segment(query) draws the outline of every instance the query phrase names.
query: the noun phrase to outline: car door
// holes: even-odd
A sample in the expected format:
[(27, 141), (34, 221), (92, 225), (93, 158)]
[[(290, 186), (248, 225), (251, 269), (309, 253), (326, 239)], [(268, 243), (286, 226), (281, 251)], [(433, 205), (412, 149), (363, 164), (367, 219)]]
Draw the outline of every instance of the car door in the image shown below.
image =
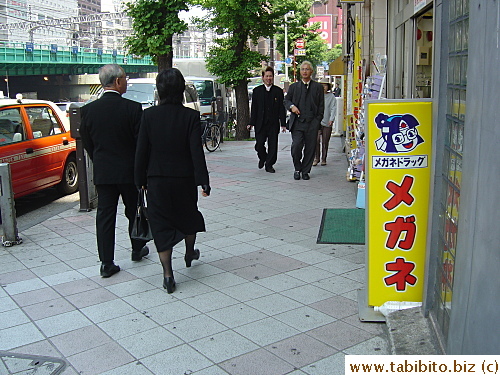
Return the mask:
[(32, 105), (26, 105), (24, 109), (29, 120), (30, 131), (28, 131), (28, 135), (32, 138), (31, 142), (37, 168), (37, 190), (58, 183), (61, 178), (62, 173), (67, 156), (71, 149), (70, 141), (64, 128), (54, 109), (47, 104), (34, 104)]
[(21, 106), (10, 106), (5, 108), (0, 108), (0, 163), (9, 163), (11, 168), (12, 184), (13, 190), (16, 197), (26, 194), (36, 186), (37, 172), (37, 168), (32, 146), (31, 141), (28, 139), (26, 121), (23, 117)]

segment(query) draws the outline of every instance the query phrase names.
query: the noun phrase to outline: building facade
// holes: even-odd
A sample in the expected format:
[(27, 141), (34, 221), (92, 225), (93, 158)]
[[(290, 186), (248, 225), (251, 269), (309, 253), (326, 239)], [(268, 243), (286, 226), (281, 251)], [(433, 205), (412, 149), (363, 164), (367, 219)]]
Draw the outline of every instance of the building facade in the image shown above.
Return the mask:
[(497, 72), (500, 59), (499, 28), (500, 2), (476, 0), (403, 0), (367, 1), (361, 4), (342, 4), (347, 18), (344, 23), (345, 53), (351, 55), (347, 47), (354, 37), (349, 24), (355, 16), (359, 16), (363, 24), (363, 77), (372, 76), (382, 65), (385, 71), (385, 97), (391, 99), (431, 98), (433, 102), (433, 140), (431, 197), (426, 255), (426, 270), (422, 312), (430, 320), (445, 354), (500, 354), (500, 329), (496, 322), (499, 318), (500, 280), (496, 275), (500, 265), (500, 236), (495, 219), (500, 209), (496, 194), (499, 178), (498, 168), (494, 162), (499, 153), (496, 145), (500, 140), (500, 127), (496, 118), (496, 110), (500, 88), (500, 76)]

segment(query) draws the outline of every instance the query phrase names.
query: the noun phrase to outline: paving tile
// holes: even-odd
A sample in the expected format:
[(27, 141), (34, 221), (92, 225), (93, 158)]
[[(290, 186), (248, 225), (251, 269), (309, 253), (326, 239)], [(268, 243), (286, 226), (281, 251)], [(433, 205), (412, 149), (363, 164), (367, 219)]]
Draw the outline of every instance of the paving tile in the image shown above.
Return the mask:
[(108, 286), (128, 281), (137, 279), (137, 277), (129, 273), (125, 270), (122, 270), (116, 274), (111, 277), (107, 278), (103, 278), (99, 276), (100, 265), (91, 268), (94, 276), (90, 276), (91, 280), (102, 286)]
[(200, 278), (195, 278), (200, 282), (209, 286), (215, 289), (222, 289), (225, 287), (245, 283), (248, 281), (241, 277), (228, 273), (224, 272), (219, 274)]
[(304, 285), (304, 281), (300, 280), (301, 279), (294, 278), (285, 274), (278, 274), (280, 275), (273, 276), (260, 280), (255, 281), (256, 284), (260, 285), (269, 289), (275, 292), (279, 292)]
[(223, 331), (227, 330), (227, 327), (206, 315), (199, 314), (188, 318), (165, 324), (164, 327), (174, 334), (182, 339), (186, 342), (190, 342), (201, 338), (216, 334)]
[(23, 309), (28, 316), (33, 320), (38, 320), (75, 310), (75, 307), (63, 298), (59, 297), (54, 299), (41, 302), (36, 304), (30, 305), (23, 307)]
[(390, 345), (387, 338), (384, 338), (380, 336), (376, 336), (344, 350), (343, 352), (350, 355), (391, 355)]
[(155, 288), (154, 286), (140, 279), (137, 279), (108, 286), (105, 288), (114, 294), (119, 297), (123, 297), (150, 290)]
[(147, 331), (151, 329), (159, 329), (159, 325), (155, 322), (147, 317), (146, 315), (139, 312), (136, 312), (131, 314), (123, 316), (110, 320), (105, 321), (97, 324), (99, 327), (113, 339), (116, 341), (129, 336)]
[(284, 323), (293, 322), (293, 327), (303, 332), (305, 332), (332, 322), (336, 319), (332, 317), (307, 306), (304, 306), (299, 308), (282, 313), (274, 316), (278, 320)]
[[(175, 301), (174, 297), (166, 293), (163, 289), (156, 288), (154, 289), (145, 291), (124, 297), (121, 299), (126, 302), (140, 311), (146, 310), (150, 308), (167, 304)], [(182, 284), (185, 285), (185, 283)]]
[(337, 321), (332, 323), (325, 325), (307, 332), (307, 334), (337, 349), (342, 350), (374, 337), (372, 334), (341, 321)]
[(248, 302), (249, 305), (267, 315), (271, 316), (282, 313), (289, 310), (301, 307), (303, 305), (287, 297), (277, 294), (270, 295), (255, 299)]
[(12, 350), (13, 352), (21, 354), (41, 356), (46, 356), (58, 358), (63, 358), (63, 354), (60, 353), (52, 344), (47, 338), (46, 340), (38, 341), (33, 343), (18, 347)]
[(24, 324), (29, 322), (30, 320), (22, 310), (18, 309), (12, 309), (4, 312), (0, 312), (0, 331), (4, 329)]
[(99, 323), (104, 321), (109, 320), (136, 312), (137, 310), (125, 302), (119, 299), (113, 300), (93, 305), (80, 309), (80, 311), (88, 317), (91, 321), (95, 323)]
[(311, 364), (336, 353), (337, 350), (305, 334), (300, 334), (265, 347), (267, 350), (283, 360), (293, 365), (298, 368)]
[(219, 364), (219, 366), (226, 370), (230, 375), (246, 375), (250, 374), (255, 375), (270, 375), (268, 374), (278, 375), (287, 374), (294, 370), (294, 367), (290, 364), (272, 354), (268, 351), (264, 349), (260, 349), (250, 353), (234, 358)]
[(314, 284), (319, 287), (327, 290), (337, 294), (342, 294), (354, 290), (356, 290), (363, 287), (364, 285), (356, 281), (337, 275), (332, 277), (321, 279), (316, 280)]
[(183, 301), (197, 310), (204, 313), (215, 310), (232, 305), (238, 304), (237, 300), (217, 291), (216, 291), (184, 299)]
[(265, 346), (278, 341), (282, 340), (300, 333), (300, 331), (290, 326), (294, 322), (287, 322), (288, 325), (273, 318), (267, 318), (248, 324), (234, 328), (234, 331), (240, 334), (255, 343), (261, 346)]
[(387, 327), (385, 322), (368, 322), (360, 321), (357, 311), (356, 314), (346, 317), (341, 320), (349, 324), (368, 332), (374, 335), (379, 335), (384, 333)]
[(229, 373), (225, 371), (218, 366), (212, 366), (210, 367), (209, 367), (199, 371), (197, 371), (192, 375), (226, 375)]
[(233, 270), (231, 273), (233, 274), (251, 281), (256, 280), (263, 279), (267, 277), (273, 276), (280, 273), (280, 272), (272, 268), (265, 266), (261, 264), (253, 264), (253, 265)]
[(211, 265), (219, 268), (226, 271), (232, 271), (241, 268), (253, 265), (256, 263), (252, 261), (239, 256), (234, 256), (232, 257), (231, 257), (215, 261), (210, 263)]
[(232, 331), (226, 331), (189, 343), (194, 348), (216, 363), (218, 363), (229, 359), (249, 352), (258, 349), (258, 346), (242, 336)]
[(66, 299), (78, 308), (82, 308), (93, 305), (98, 304), (118, 298), (116, 295), (107, 290), (103, 288), (94, 289), (67, 296)]
[(302, 367), (303, 373), (310, 375), (323, 375), (344, 374), (345, 368), (345, 357), (343, 353), (337, 353), (331, 356), (330, 356), (306, 366)]
[[(21, 269), (17, 269), (12, 271), (13, 272), (0, 273), (0, 284), (5, 287), (7, 285), (17, 283), (22, 281), (29, 280), (33, 279), (37, 277), (34, 273), (27, 269), (23, 266)], [(5, 265), (2, 265), (3, 269)], [(8, 262), (6, 265), (8, 266)]]
[(265, 318), (267, 315), (251, 307), (246, 304), (237, 304), (213, 311), (206, 314), (223, 324), (230, 328), (236, 327)]
[(92, 324), (92, 322), (79, 311), (75, 310), (76, 311), (71, 311), (45, 318), (35, 321), (36, 324), (44, 334), (48, 337), (56, 336), (57, 335), (75, 330)]
[(71, 271), (67, 271), (60, 273), (51, 275), (40, 278), (47, 283), (47, 284), (52, 286), (69, 282), (83, 279), (86, 277), (85, 276), (77, 271), (73, 270), (69, 270)]
[(88, 278), (74, 281), (72, 281), (56, 285), (52, 287), (56, 291), (63, 296), (67, 296), (79, 293), (98, 288), (101, 286)]
[(298, 269), (290, 271), (286, 273), (287, 275), (309, 283), (315, 282), (319, 280), (323, 280), (331, 277), (332, 275), (331, 273), (322, 269), (318, 268), (314, 266), (309, 266)]
[(241, 302), (245, 302), (257, 298), (272, 294), (273, 292), (269, 289), (261, 286), (254, 282), (248, 282), (246, 283), (237, 285), (225, 288), (221, 291), (225, 294), (231, 297), (236, 299)]
[(196, 280), (186, 279), (186, 281), (179, 282), (180, 279), (176, 277), (176, 284), (175, 298), (184, 299), (197, 296), (216, 291), (215, 289)]
[(332, 316), (338, 319), (344, 318), (358, 313), (358, 304), (350, 299), (340, 296), (333, 296), (333, 297), (317, 302), (310, 304), (310, 308), (311, 307), (324, 313)]
[(23, 293), (31, 291), (43, 289), (49, 287), (46, 283), (41, 280), (36, 278), (16, 282), (8, 284), (3, 284), (3, 288), (8, 294), (12, 296)]
[(117, 344), (113, 342), (110, 342), (103, 345), (78, 354), (76, 354), (67, 358), (71, 364), (79, 373), (88, 374), (98, 374), (134, 361), (134, 358), (127, 352)]
[(146, 368), (143, 363), (139, 361), (135, 361), (108, 371), (103, 372), (99, 375), (153, 375), (153, 373)]
[(0, 341), (0, 350), (11, 350), (11, 349), (29, 344), (39, 341), (44, 340), (45, 338), (36, 326), (32, 323), (27, 323), (21, 325), (5, 329), (0, 331), (0, 335), (2, 339)]
[(281, 292), (281, 294), (294, 300), (304, 304), (309, 304), (323, 300), (333, 296), (333, 293), (327, 291), (318, 287), (308, 284), (286, 290)]
[(141, 361), (153, 374), (171, 375), (192, 374), (199, 370), (212, 366), (214, 363), (206, 358), (196, 350), (187, 345), (182, 345), (142, 359)]
[(259, 247), (254, 245), (252, 242), (252, 244), (246, 243), (238, 243), (230, 246), (226, 246), (220, 249), (234, 256), (242, 256), (248, 253), (253, 252), (259, 249)]
[(16, 309), (19, 307), (16, 303), (12, 298), (8, 296), (3, 296), (5, 297), (0, 297), (0, 313), (3, 312)]
[(92, 349), (96, 347), (101, 346), (112, 341), (111, 338), (95, 325), (90, 325), (75, 330), (52, 337), (50, 340), (61, 353), (66, 357)]
[(184, 344), (184, 342), (167, 330), (160, 327), (161, 328), (156, 328), (123, 338), (117, 341), (120, 345), (136, 358), (140, 359), (169, 349), (179, 345)]
[(179, 301), (174, 298), (173, 297), (170, 303), (157, 306), (144, 310), (140, 310), (145, 316), (154, 321), (160, 325), (165, 325), (176, 321), (195, 316), (199, 315), (200, 311), (194, 308), (183, 301)]

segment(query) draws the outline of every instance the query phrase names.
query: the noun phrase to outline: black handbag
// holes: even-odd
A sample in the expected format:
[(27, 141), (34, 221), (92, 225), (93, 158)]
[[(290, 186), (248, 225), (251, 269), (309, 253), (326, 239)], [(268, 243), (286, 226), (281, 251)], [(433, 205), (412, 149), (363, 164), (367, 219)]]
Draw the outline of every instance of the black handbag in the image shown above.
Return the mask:
[(139, 189), (136, 214), (130, 237), (136, 240), (149, 241), (153, 239), (147, 213), (146, 200), (146, 189)]

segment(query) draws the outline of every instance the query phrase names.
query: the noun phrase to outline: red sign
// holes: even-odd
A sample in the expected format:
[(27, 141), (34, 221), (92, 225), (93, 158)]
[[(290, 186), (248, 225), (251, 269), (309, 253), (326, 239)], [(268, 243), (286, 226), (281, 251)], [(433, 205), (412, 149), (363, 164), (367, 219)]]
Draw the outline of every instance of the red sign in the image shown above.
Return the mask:
[(304, 49), (305, 47), (305, 42), (303, 38), (298, 38), (295, 43), (296, 48), (299, 49)]
[(332, 15), (323, 15), (321, 16), (316, 16), (309, 19), (307, 26), (310, 26), (315, 23), (320, 22), (320, 27), (316, 30), (320, 35), (321, 39), (323, 39), (325, 43), (327, 43), (330, 49), (332, 46)]

